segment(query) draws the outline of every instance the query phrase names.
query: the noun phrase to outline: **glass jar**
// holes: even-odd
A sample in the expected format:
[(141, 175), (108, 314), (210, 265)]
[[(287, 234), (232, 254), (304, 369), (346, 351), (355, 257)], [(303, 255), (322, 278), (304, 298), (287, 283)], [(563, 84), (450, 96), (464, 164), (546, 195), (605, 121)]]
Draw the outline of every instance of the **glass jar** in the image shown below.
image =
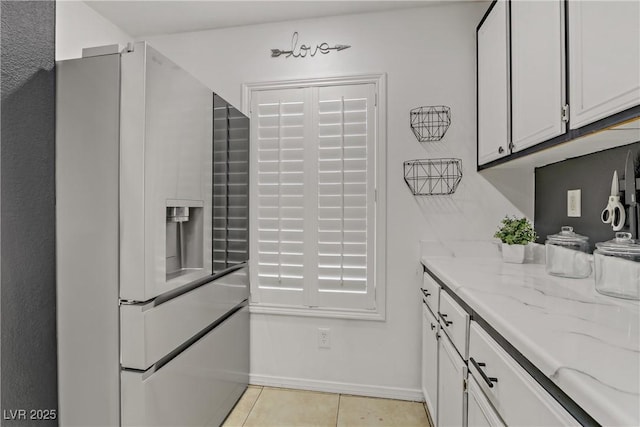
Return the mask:
[(563, 226), (559, 234), (548, 235), (545, 242), (546, 256), (546, 270), (548, 274), (562, 277), (573, 278), (587, 278), (591, 273), (591, 258), (588, 253), (589, 248), (588, 237), (575, 233), (572, 227), (568, 226)]
[(596, 289), (599, 293), (620, 298), (640, 300), (640, 242), (632, 239), (631, 233), (618, 232), (614, 239), (606, 242), (596, 243), (597, 248), (594, 252), (595, 274), (595, 283)]

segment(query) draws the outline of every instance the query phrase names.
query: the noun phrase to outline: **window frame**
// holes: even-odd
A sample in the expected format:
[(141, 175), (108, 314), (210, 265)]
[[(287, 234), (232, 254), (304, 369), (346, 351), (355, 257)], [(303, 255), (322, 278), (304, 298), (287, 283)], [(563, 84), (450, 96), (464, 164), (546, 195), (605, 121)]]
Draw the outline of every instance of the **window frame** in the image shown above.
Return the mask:
[[(251, 99), (253, 91), (280, 90), (298, 88), (363, 84), (373, 84), (375, 97), (375, 127), (374, 131), (375, 145), (375, 172), (374, 176), (375, 196), (374, 258), (374, 266), (375, 310), (345, 308), (341, 309), (320, 307), (296, 306), (258, 302), (255, 298), (257, 284), (251, 282), (250, 313), (290, 315), (308, 317), (323, 317), (349, 319), (385, 321), (386, 317), (386, 190), (387, 183), (386, 176), (387, 143), (386, 120), (386, 73), (331, 77), (248, 83), (242, 84), (242, 112), (251, 118)], [(257, 180), (257, 171), (253, 166), (250, 170), (250, 219), (255, 217), (256, 201), (255, 187)], [(256, 233), (250, 233), (251, 239), (256, 238)], [(254, 241), (250, 240), (250, 246), (254, 248)], [(251, 153), (255, 150), (251, 141)], [(250, 266), (252, 261), (250, 255)]]

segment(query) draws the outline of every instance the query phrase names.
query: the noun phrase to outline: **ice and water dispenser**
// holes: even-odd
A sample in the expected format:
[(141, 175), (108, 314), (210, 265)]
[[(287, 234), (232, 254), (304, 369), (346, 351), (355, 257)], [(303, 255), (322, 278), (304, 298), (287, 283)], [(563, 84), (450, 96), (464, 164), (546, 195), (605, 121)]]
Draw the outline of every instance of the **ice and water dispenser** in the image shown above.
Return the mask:
[(203, 235), (204, 231), (203, 224), (203, 202), (198, 203), (183, 203), (179, 205), (174, 203), (166, 208), (166, 280), (168, 281), (198, 269), (203, 269)]

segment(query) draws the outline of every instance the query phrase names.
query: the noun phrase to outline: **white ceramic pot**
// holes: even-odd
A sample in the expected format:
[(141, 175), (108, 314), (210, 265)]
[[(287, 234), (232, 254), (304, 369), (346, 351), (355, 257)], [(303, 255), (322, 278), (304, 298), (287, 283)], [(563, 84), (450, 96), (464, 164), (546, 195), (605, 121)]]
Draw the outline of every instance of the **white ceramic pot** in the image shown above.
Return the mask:
[(510, 245), (502, 242), (502, 253), (503, 261), (509, 263), (523, 263), (525, 259), (525, 251), (526, 245), (516, 244)]

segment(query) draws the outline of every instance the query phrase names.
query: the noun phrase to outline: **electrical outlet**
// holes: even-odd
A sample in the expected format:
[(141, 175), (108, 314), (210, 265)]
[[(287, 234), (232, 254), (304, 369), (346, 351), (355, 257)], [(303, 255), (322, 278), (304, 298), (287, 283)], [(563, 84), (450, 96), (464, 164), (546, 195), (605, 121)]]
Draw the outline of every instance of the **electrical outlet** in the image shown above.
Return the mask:
[(581, 217), (581, 189), (577, 189), (573, 190), (567, 190), (567, 217)]
[(327, 349), (331, 347), (330, 334), (330, 329), (328, 328), (318, 328), (318, 347), (321, 348), (325, 348)]

